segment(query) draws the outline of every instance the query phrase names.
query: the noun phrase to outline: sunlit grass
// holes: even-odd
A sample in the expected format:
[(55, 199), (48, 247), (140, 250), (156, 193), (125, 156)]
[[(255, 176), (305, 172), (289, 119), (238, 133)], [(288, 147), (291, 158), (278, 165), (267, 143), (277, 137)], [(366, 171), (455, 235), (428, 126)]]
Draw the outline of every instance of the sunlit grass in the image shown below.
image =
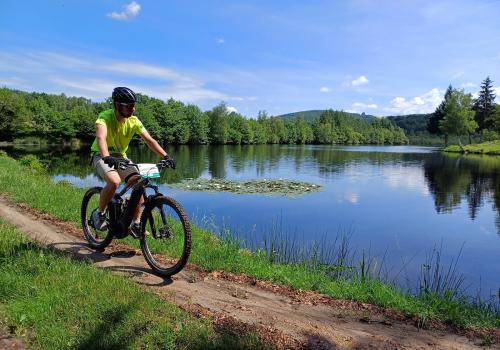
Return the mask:
[(123, 277), (117, 276), (95, 267), (89, 263), (76, 261), (60, 252), (43, 248), (26, 240), (10, 226), (0, 220), (0, 321), (17, 335), (28, 334), (33, 347), (44, 349), (166, 349), (171, 349), (244, 348), (251, 349), (263, 347), (254, 335), (235, 336), (229, 333), (217, 334), (209, 322), (194, 318), (172, 303), (161, 300), (151, 292)]
[(482, 154), (500, 155), (500, 140), (494, 140), (496, 141), (491, 141), (475, 144), (469, 144), (463, 146), (463, 150), (457, 145), (451, 145), (443, 149), (444, 152), (454, 152), (463, 153), (464, 150), (469, 153)]

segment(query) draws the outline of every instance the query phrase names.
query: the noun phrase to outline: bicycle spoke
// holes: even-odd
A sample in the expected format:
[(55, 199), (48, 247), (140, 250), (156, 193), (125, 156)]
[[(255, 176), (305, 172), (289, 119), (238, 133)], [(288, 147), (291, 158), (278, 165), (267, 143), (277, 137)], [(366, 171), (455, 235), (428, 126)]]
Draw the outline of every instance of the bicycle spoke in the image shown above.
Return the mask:
[(145, 258), (157, 273), (164, 275), (170, 274), (174, 271), (180, 270), (187, 260), (189, 254), (191, 242), (191, 234), (188, 221), (183, 211), (177, 207), (178, 204), (165, 197), (155, 199), (155, 206), (147, 213), (143, 214), (143, 218), (148, 221), (143, 223), (146, 230), (141, 242)]

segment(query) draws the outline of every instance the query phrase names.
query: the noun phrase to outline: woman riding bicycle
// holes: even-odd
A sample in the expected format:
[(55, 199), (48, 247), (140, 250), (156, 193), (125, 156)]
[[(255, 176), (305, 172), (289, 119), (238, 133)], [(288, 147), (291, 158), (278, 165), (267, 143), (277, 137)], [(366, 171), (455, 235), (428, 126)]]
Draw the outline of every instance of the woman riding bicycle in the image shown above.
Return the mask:
[[(92, 163), (96, 168), (98, 174), (107, 183), (100, 193), (99, 208), (92, 214), (92, 221), (95, 229), (102, 231), (107, 230), (106, 209), (108, 204), (122, 180), (130, 184), (139, 178), (132, 175), (138, 175), (137, 169), (131, 166), (121, 170), (118, 166), (120, 159), (127, 158), (126, 152), (132, 137), (136, 134), (140, 135), (150, 149), (162, 158), (162, 163), (175, 169), (175, 160), (169, 156), (156, 140), (152, 138), (139, 119), (133, 115), (137, 101), (137, 96), (132, 90), (126, 87), (116, 87), (112, 92), (113, 108), (100, 113), (96, 122), (96, 138), (91, 147), (92, 153)], [(130, 228), (134, 232), (140, 230), (140, 204), (137, 208)], [(141, 205), (144, 200), (141, 198)]]

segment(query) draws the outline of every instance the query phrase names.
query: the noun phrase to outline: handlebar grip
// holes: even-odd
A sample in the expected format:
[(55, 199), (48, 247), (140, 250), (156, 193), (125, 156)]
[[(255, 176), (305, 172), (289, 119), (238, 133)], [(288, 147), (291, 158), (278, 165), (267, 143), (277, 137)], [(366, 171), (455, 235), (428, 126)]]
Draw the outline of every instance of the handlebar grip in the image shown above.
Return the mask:
[(131, 161), (127, 159), (123, 158), (120, 158), (118, 162), (118, 168), (121, 170), (125, 170), (127, 167), (135, 165), (136, 164), (131, 163)]

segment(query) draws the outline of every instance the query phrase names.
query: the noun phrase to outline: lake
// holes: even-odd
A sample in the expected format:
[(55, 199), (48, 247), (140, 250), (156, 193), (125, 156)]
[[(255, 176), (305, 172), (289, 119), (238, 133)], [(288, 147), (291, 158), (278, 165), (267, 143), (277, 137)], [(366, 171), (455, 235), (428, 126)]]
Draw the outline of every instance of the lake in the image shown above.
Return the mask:
[[(175, 171), (169, 170), (160, 178), (161, 191), (176, 198), (198, 224), (203, 224), (218, 232), (228, 229), (253, 249), (261, 247), (273, 237), (285, 238), (297, 246), (307, 247), (318, 241), (323, 248), (331, 245), (340, 234), (349, 234), (351, 251), (357, 256), (368, 255), (384, 266), (383, 273), (388, 279), (395, 279), (401, 287), (415, 289), (422, 266), (433, 249), (440, 249), (441, 261), (446, 266), (460, 255), (457, 270), (464, 275), (468, 295), (498, 295), (500, 284), (500, 157), (450, 154), (442, 154), (433, 148), (413, 146), (371, 146), (257, 145), (252, 146), (170, 146), (166, 149), (177, 161), (178, 166)], [(189, 178), (219, 178), (235, 180), (258, 179), (295, 179), (322, 185), (322, 191), (293, 197), (274, 195), (203, 192), (189, 192), (172, 189), (168, 185)], [(17, 157), (32, 152), (48, 162), (50, 175), (57, 181), (66, 180), (82, 188), (102, 184), (89, 165), (89, 150), (8, 148), (7, 152)], [(137, 162), (155, 162), (159, 159), (143, 146), (130, 146), (129, 157)]]

